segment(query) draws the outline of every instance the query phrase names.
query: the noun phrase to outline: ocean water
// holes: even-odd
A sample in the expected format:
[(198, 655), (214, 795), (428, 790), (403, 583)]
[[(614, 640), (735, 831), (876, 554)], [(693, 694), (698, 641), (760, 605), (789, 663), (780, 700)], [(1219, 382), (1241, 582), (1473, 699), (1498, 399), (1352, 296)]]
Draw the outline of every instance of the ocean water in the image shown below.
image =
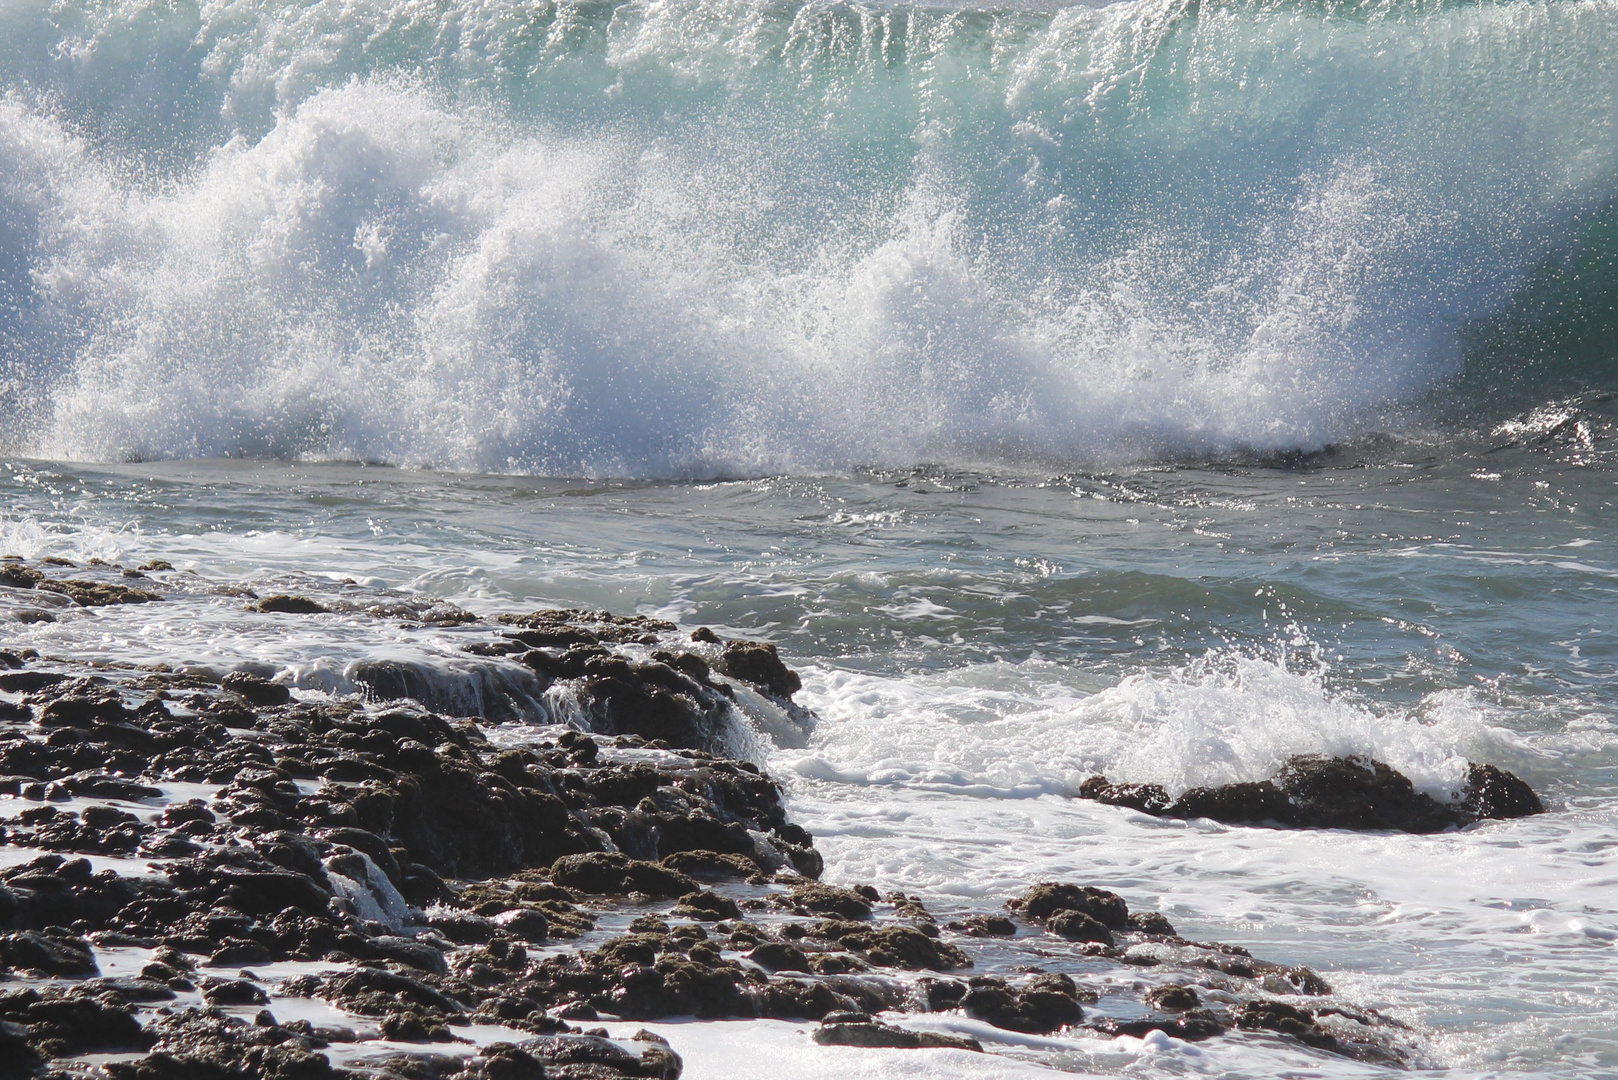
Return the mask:
[[(1344, 997), (1407, 1022), (1420, 1069), (1447, 1078), (1618, 1075), (1618, 398), (1618, 3), (1544, 2), (1124, 2), (1112, 6), (463, 0), (0, 0), (0, 554), (170, 563), (195, 572), (165, 604), (61, 611), (56, 622), (21, 622), (1, 595), (0, 643), (94, 661), (254, 668), (312, 695), (357, 693), (352, 664), (378, 656), (415, 664), (469, 711), (499, 698), (498, 662), (468, 660), (451, 630), (407, 631), (358, 608), (426, 596), (488, 614), (551, 604), (643, 612), (778, 642), (821, 722), (805, 740), (744, 733), (828, 858), (827, 878), (920, 892), (937, 912), (990, 910), (1032, 880), (1093, 882), (1167, 914), (1183, 932), (1318, 969)], [(1275, 831), (1152, 819), (1072, 798), (1087, 775), (1184, 787), (1267, 776), (1292, 753), (1371, 753), (1443, 796), (1472, 759), (1514, 769), (1546, 796), (1549, 814), (1434, 836)], [(1169, 1040), (1002, 1040), (991, 1057), (817, 1048), (791, 1024), (664, 1026), (696, 1076), (995, 1076), (1371, 1076), (1387, 1071), (1254, 1036), (1189, 1046)], [(353, 601), (351, 613), (277, 622), (245, 617), (231, 584)]]

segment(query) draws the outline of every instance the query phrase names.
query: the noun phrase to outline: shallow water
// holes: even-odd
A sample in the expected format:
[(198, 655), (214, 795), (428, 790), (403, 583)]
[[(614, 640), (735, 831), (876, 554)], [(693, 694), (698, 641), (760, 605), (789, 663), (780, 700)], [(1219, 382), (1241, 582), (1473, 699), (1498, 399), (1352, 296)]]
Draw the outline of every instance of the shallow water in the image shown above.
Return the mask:
[[(807, 747), (760, 750), (828, 858), (828, 877), (920, 892), (941, 912), (992, 908), (1025, 882), (1065, 878), (1111, 887), (1198, 937), (1242, 943), (1263, 957), (1317, 967), (1345, 997), (1415, 1025), (1423, 1064), (1448, 1074), (1594, 1076), (1618, 1067), (1618, 996), (1610, 977), (1618, 944), (1618, 729), (1613, 720), (1614, 497), (1599, 447), (1509, 447), (1499, 438), (1378, 447), (1293, 466), (1153, 467), (1041, 479), (932, 470), (710, 483), (564, 482), (349, 466), (214, 462), (95, 466), (15, 462), (4, 473), (6, 553), (133, 562), (159, 557), (199, 572), (188, 593), (160, 604), (58, 611), (58, 622), (9, 626), (5, 641), (58, 656), (212, 666), (267, 665), (309, 693), (352, 691), (343, 670), (365, 655), (412, 659), (447, 670), (460, 663), (455, 630), (408, 630), (361, 614), (244, 619), (227, 583), (374, 602), (396, 589), (491, 612), (557, 604), (635, 610), (776, 640), (806, 681), (799, 698), (821, 716)], [(1491, 761), (1529, 777), (1553, 808), (1541, 817), (1430, 836), (1275, 831), (1153, 819), (1071, 798), (1086, 775), (1184, 785), (1268, 776), (1289, 754), (1308, 751), (1375, 754), (1441, 797), (1454, 787), (1465, 759)], [(1236, 1048), (1131, 1047), (1100, 1052), (1024, 1051), (1045, 1065), (1132, 1075), (1249, 1074), (1256, 1068), (1376, 1071), (1292, 1049), (1268, 1065)], [(801, 1048), (810, 1075), (825, 1051)]]

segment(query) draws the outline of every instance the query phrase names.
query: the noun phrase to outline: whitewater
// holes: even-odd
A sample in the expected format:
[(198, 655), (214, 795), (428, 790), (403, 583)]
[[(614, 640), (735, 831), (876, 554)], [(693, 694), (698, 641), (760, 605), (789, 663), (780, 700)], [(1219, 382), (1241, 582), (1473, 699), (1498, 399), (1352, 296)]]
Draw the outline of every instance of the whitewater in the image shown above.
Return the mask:
[[(1611, 619), (1618, 586), (1618, 5), (1605, 1), (1128, 0), (1113, 4), (446, 0), (0, 0), (0, 556), (171, 563), (199, 584), (162, 604), (52, 610), (49, 622), (0, 589), (0, 645), (78, 661), (253, 671), (316, 701), (363, 694), (357, 662), (403, 663), (467, 713), (497, 695), (451, 637), (334, 615), (273, 629), (218, 590), (228, 585), (371, 602), (432, 597), (486, 616), (548, 605), (636, 612), (773, 642), (802, 677), (814, 731), (741, 733), (827, 859), (826, 879), (918, 893), (942, 917), (987, 912), (1034, 881), (1071, 880), (1113, 889), (1192, 935), (1321, 972), (1344, 1000), (1409, 1024), (1420, 1076), (1594, 1079), (1618, 1074), (1618, 645)], [(960, 1020), (991, 1054), (821, 1048), (790, 1022), (659, 1023), (693, 1077), (1398, 1076), (1277, 1038), (1020, 1037)], [(1075, 798), (1086, 776), (1185, 788), (1265, 778), (1296, 753), (1371, 754), (1441, 796), (1478, 760), (1514, 770), (1546, 798), (1547, 814), (1429, 836), (1252, 828), (1160, 819)]]

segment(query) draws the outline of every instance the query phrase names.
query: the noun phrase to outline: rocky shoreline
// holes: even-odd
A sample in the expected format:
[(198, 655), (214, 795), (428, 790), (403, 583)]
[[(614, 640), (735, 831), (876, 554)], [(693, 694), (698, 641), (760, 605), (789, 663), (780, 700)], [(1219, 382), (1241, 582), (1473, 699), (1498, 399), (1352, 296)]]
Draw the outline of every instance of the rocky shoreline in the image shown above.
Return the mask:
[[(604, 612), (542, 611), (485, 621), (438, 604), (365, 608), (365, 617), (456, 628), (466, 657), (485, 659), (548, 716), (513, 716), (510, 694), (463, 702), (406, 665), (372, 664), (363, 698), (297, 693), (259, 672), (78, 664), (18, 649), (0, 655), (0, 1075), (160, 1080), (393, 1076), (402, 1080), (678, 1077), (682, 1061), (658, 1034), (611, 1039), (603, 1023), (767, 1017), (806, 1022), (821, 1045), (982, 1051), (993, 1034), (1280, 1038), (1322, 1051), (1396, 1066), (1411, 1061), (1413, 1038), (1397, 1021), (1339, 1000), (1318, 974), (1179, 936), (1165, 916), (1083, 883), (1046, 883), (1006, 899), (1005, 914), (930, 911), (918, 898), (865, 885), (826, 885), (812, 836), (789, 819), (779, 785), (743, 756), (752, 721), (789, 740), (814, 722), (792, 699), (799, 681), (770, 645)], [(1301, 826), (1431, 830), (1540, 809), (1532, 790), (1511, 774), (1480, 765), (1455, 803), (1437, 803), (1380, 763), (1300, 758), (1273, 782), (1185, 793), (1092, 780), (1080, 795), (1150, 813)], [(163, 603), (173, 567), (79, 567), (0, 562), (0, 585), (16, 608), (48, 619), (63, 604)], [(322, 598), (241, 593), (241, 603), (266, 619), (324, 618), (345, 610)]]

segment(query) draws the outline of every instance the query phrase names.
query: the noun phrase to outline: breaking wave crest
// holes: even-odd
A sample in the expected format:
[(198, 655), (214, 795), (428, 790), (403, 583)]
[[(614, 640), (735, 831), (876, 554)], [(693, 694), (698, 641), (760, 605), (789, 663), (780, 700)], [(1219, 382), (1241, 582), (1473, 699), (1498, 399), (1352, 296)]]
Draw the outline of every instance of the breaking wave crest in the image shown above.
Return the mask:
[(572, 475), (716, 475), (934, 461), (1098, 461), (1308, 448), (1408, 421), (1408, 407), (1460, 376), (1508, 381), (1563, 348), (1557, 282), (1604, 262), (1597, 223), (1618, 190), (1618, 7), (1611, 0), (1461, 4), (1147, 0), (1038, 14), (838, 3), (520, 4), (512, 0), (167, 3), (22, 0), (0, 11), (0, 432), (14, 451), (70, 459), (261, 455)]

